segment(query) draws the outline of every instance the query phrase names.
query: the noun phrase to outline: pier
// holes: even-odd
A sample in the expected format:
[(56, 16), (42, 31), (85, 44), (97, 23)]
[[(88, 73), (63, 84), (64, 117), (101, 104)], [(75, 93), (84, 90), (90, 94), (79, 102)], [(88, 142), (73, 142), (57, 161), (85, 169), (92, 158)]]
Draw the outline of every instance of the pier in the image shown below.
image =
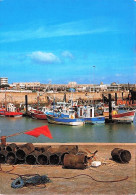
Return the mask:
[[(136, 159), (135, 152), (136, 144), (106, 143), (74, 143), (74, 145), (78, 144), (79, 150), (85, 151), (87, 149), (92, 152), (98, 150), (96, 156), (96, 160), (102, 161), (102, 165), (96, 168), (92, 167), (89, 167), (83, 170), (75, 169), (68, 169), (62, 168), (62, 165), (29, 165), (25, 164), (15, 165), (14, 166), (6, 164), (1, 164), (0, 179), (0, 193), (3, 194), (74, 194), (120, 194), (135, 194), (136, 190), (135, 185), (136, 185), (135, 170), (135, 157)], [(13, 174), (21, 174), (19, 175), (31, 174), (48, 175), (52, 182), (45, 185), (47, 186), (39, 185), (38, 187), (34, 186), (22, 187), (24, 188), (16, 189), (11, 188), (11, 182), (19, 176)], [(128, 150), (131, 152), (131, 159), (129, 163), (124, 164), (115, 162), (111, 158), (111, 151), (115, 148), (120, 148)], [(44, 146), (51, 145), (56, 148), (58, 145), (62, 145), (62, 143), (48, 143)], [(43, 143), (36, 143), (35, 146), (43, 145)], [(73, 143), (69, 143), (69, 145), (73, 145)], [(67, 143), (63, 146), (68, 145)]]

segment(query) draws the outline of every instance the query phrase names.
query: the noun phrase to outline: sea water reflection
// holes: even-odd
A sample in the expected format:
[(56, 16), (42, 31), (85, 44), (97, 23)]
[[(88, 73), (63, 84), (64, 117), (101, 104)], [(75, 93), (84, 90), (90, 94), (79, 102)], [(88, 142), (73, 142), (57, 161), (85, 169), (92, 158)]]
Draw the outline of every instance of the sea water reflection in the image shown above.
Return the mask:
[(48, 125), (49, 128), (54, 139), (50, 139), (42, 135), (40, 137), (36, 138), (35, 137), (23, 134), (14, 137), (8, 138), (7, 137), (7, 141), (12, 142), (20, 142), (47, 143), (52, 142), (54, 143), (59, 142), (63, 143), (78, 142), (98, 142), (115, 143), (113, 142), (122, 143), (136, 143), (136, 123), (130, 124), (111, 124), (91, 125), (87, 124), (83, 126), (74, 126), (56, 125), (50, 124), (45, 120), (37, 120), (29, 118), (24, 117), (15, 119), (11, 118), (1, 117), (0, 120), (0, 136), (5, 135), (5, 136), (20, 132), (44, 125)]

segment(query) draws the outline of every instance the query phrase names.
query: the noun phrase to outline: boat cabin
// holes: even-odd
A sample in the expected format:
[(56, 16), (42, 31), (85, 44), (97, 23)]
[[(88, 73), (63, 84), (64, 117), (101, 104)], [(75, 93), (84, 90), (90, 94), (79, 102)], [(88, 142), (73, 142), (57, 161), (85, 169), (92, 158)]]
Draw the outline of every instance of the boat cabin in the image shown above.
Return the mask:
[(16, 111), (16, 107), (13, 105), (15, 104), (9, 103), (7, 105), (7, 111), (10, 112), (15, 112)]
[(69, 110), (69, 118), (74, 119), (75, 119), (75, 110), (71, 108)]
[(81, 106), (79, 107), (78, 108), (78, 112), (77, 110), (78, 114), (78, 118), (79, 117), (87, 118), (94, 117), (94, 107), (88, 106)]

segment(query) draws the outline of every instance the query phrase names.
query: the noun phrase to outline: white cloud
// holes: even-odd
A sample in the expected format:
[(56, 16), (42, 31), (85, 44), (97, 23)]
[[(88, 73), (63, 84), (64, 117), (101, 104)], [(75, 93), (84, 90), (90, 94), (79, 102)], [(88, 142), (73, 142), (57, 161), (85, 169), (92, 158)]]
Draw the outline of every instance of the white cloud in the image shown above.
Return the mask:
[(95, 26), (93, 29), (90, 25), (91, 22), (87, 20), (87, 21), (82, 20), (80, 21), (76, 21), (65, 23), (53, 25), (49, 25), (43, 26), (33, 29), (23, 29), (15, 31), (10, 31), (2, 32), (1, 30), (0, 35), (1, 39), (0, 40), (1, 44), (3, 42), (12, 42), (26, 40), (38, 39), (45, 38), (53, 37), (70, 36), (77, 36), (89, 34), (96, 34), (103, 33), (111, 31), (112, 30), (108, 28), (110, 27), (106, 27), (100, 26), (102, 27)]
[(74, 57), (72, 53), (68, 51), (64, 51), (63, 53), (62, 51), (62, 56), (65, 57), (73, 59)]
[(58, 62), (60, 62), (60, 60), (57, 56), (52, 53), (43, 52), (39, 51), (35, 51), (37, 52), (33, 52), (29, 55), (31, 58), (31, 59), (37, 62), (46, 64), (50, 64)]

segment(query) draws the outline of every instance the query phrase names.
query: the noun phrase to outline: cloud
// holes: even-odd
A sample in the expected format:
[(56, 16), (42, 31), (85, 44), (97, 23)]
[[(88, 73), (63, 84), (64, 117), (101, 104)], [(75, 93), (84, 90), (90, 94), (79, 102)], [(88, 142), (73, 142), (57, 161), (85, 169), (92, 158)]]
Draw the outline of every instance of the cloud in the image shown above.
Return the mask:
[(70, 36), (77, 36), (91, 34), (96, 34), (103, 33), (111, 31), (112, 30), (108, 27), (104, 27), (102, 26), (100, 27), (96, 26), (92, 28), (92, 25), (90, 25), (91, 22), (87, 20), (82, 20), (80, 21), (76, 21), (65, 23), (53, 25), (47, 25), (38, 27), (34, 29), (23, 29), (15, 31), (6, 31), (0, 32), (0, 41), (1, 43), (8, 42), (14, 42), (19, 41), (36, 39), (47, 38), (55, 37)]
[(74, 57), (72, 53), (68, 51), (63, 51), (62, 54), (63, 57), (67, 57), (68, 58), (73, 59)]
[(37, 52), (33, 52), (30, 54), (29, 55), (33, 61), (40, 63), (46, 64), (50, 64), (60, 62), (60, 60), (57, 56), (52, 53), (43, 52), (39, 51), (35, 51)]

